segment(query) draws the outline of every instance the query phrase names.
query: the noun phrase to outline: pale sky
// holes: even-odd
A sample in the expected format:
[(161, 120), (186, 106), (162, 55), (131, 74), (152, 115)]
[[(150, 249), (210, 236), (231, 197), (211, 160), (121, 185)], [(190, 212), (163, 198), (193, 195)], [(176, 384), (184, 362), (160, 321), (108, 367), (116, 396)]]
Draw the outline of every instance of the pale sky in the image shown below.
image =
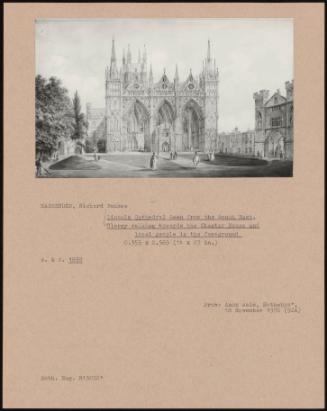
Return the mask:
[(115, 39), (117, 59), (120, 67), (123, 48), (130, 44), (133, 62), (137, 59), (139, 49), (147, 48), (148, 63), (152, 62), (154, 80), (158, 81), (165, 67), (170, 82), (173, 80), (176, 64), (178, 64), (180, 81), (185, 80), (191, 67), (193, 75), (197, 76), (202, 68), (202, 61), (206, 56), (208, 38), (211, 42), (211, 54), (216, 60), (220, 75), (219, 92), (219, 131), (229, 131), (236, 126), (242, 131), (254, 127), (254, 108), (253, 93), (261, 89), (268, 89), (273, 93), (278, 89), (285, 95), (285, 81), (293, 80), (293, 19), (101, 19), (83, 20), (57, 19), (59, 20), (37, 20), (36, 25), (36, 73), (48, 77), (55, 76), (60, 78), (72, 97), (76, 89), (80, 93), (83, 110), (88, 101), (95, 107), (104, 107), (105, 92), (104, 87), (105, 82), (104, 77), (105, 67), (110, 64), (111, 46), (113, 35)]

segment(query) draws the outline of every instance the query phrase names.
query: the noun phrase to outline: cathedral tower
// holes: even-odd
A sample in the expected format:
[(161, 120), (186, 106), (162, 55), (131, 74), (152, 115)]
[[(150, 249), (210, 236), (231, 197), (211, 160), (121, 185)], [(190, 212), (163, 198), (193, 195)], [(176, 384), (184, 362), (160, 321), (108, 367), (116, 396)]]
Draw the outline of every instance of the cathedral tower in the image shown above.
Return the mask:
[(105, 100), (106, 104), (105, 117), (106, 141), (107, 151), (116, 151), (121, 149), (120, 142), (121, 118), (121, 80), (118, 72), (114, 38), (112, 42), (111, 58), (110, 63), (110, 68), (106, 70), (106, 94)]
[(217, 149), (218, 131), (218, 89), (219, 73), (216, 67), (216, 63), (211, 54), (211, 47), (210, 40), (208, 40), (207, 51), (207, 56), (203, 64), (203, 69), (201, 81), (205, 97), (205, 103), (204, 110), (205, 122), (204, 126), (205, 128), (204, 139), (203, 143), (204, 143), (205, 150), (213, 150)]

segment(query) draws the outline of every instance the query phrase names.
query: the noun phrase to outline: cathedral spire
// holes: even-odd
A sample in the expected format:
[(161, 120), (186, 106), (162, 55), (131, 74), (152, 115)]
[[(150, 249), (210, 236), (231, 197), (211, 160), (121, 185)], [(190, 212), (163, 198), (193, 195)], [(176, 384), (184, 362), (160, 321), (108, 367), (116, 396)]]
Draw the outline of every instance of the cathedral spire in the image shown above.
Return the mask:
[(130, 46), (128, 43), (127, 58), (127, 63), (131, 63), (132, 58), (131, 53)]
[(179, 81), (178, 66), (176, 63), (175, 73), (175, 77), (174, 79), (177, 83)]
[(150, 64), (149, 78), (149, 82), (152, 83), (153, 83), (153, 77), (152, 64)]
[(110, 63), (110, 77), (111, 79), (115, 79), (116, 78), (118, 74), (116, 62), (115, 44), (115, 41), (113, 37), (112, 42), (111, 60)]
[(190, 69), (190, 72), (188, 77), (188, 81), (193, 82), (194, 80), (192, 72), (192, 69)]
[(143, 58), (143, 62), (145, 66), (147, 62), (147, 55), (146, 46), (144, 45)]
[(210, 48), (211, 50), (210, 41), (208, 38), (208, 43), (207, 56), (207, 60), (210, 61), (211, 59), (211, 52)]
[(112, 43), (111, 59), (111, 63), (116, 62), (115, 44), (115, 41), (113, 36)]

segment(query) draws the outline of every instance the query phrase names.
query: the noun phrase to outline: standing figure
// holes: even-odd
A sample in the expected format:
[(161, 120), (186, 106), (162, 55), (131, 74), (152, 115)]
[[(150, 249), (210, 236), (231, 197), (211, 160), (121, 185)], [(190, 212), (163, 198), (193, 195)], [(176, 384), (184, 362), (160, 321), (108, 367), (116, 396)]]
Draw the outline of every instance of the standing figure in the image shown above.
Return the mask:
[(38, 158), (35, 163), (36, 167), (36, 175), (37, 177), (41, 176), (41, 172), (42, 166), (40, 158)]
[(153, 152), (150, 160), (150, 167), (152, 170), (156, 170), (157, 168), (157, 157), (155, 153), (156, 152)]
[(280, 141), (280, 159), (283, 159), (285, 157), (285, 153), (284, 138), (281, 138)]
[(196, 168), (198, 164), (199, 164), (200, 160), (199, 156), (197, 151), (196, 151), (194, 156), (193, 159), (193, 163)]
[(174, 159), (174, 155), (172, 150), (170, 153), (170, 160), (173, 160)]
[(173, 154), (173, 159), (176, 160), (178, 156), (177, 153), (176, 149)]

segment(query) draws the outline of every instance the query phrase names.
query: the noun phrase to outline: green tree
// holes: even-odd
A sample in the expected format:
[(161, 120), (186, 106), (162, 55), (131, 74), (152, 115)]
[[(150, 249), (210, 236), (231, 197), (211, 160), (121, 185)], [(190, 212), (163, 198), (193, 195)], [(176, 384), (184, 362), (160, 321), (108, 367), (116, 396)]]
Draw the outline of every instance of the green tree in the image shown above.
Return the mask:
[(36, 116), (36, 153), (49, 155), (58, 148), (58, 142), (63, 139), (71, 138), (74, 131), (73, 110), (72, 104), (68, 94), (67, 89), (63, 87), (59, 79), (52, 77), (48, 80), (38, 74), (35, 82), (36, 104), (35, 110)]
[(80, 98), (77, 91), (76, 90), (73, 101), (74, 121), (74, 132), (72, 136), (73, 139), (78, 140), (82, 140), (86, 137), (87, 131), (87, 122), (85, 118), (85, 116), (81, 111), (81, 105)]
[(85, 141), (85, 152), (88, 153), (93, 153), (94, 151), (94, 142), (91, 141), (93, 140), (87, 139)]

